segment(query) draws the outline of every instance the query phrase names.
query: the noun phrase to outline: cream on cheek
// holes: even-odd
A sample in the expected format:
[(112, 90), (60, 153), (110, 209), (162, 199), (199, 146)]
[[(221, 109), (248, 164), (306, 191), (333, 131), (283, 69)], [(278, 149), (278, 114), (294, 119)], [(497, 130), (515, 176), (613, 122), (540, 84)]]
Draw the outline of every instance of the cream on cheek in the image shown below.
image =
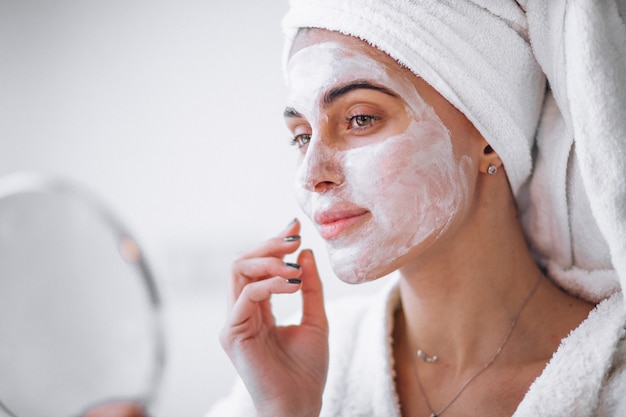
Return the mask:
[(465, 170), (471, 168), (471, 158), (464, 156), (460, 163), (455, 160), (447, 129), (437, 118), (418, 121), (414, 119), (405, 133), (374, 145), (347, 151), (345, 157), (345, 168), (346, 198), (351, 202), (370, 211), (371, 219), (360, 227), (354, 229), (327, 243), (334, 271), (342, 280), (355, 283), (370, 280), (390, 272), (389, 266), (412, 249), (427, 241), (437, 239), (447, 228), (454, 216), (467, 200), (468, 190)]
[[(434, 111), (419, 95), (413, 84), (404, 77), (391, 77), (383, 65), (363, 54), (350, 51), (335, 43), (323, 43), (306, 48), (295, 54), (290, 62), (290, 87), (289, 104), (304, 114), (311, 125), (313, 136), (299, 169), (297, 198), (304, 211), (310, 216), (317, 211), (322, 211), (336, 204), (347, 203), (366, 209), (372, 214), (367, 221), (354, 227), (327, 243), (333, 270), (343, 281), (355, 283), (370, 280), (390, 272), (389, 268), (398, 258), (408, 253), (411, 249), (437, 237), (444, 232), (454, 216), (467, 199), (468, 189), (466, 170), (471, 168), (471, 160), (467, 155), (455, 160), (449, 133)], [(323, 95), (328, 89), (346, 82), (361, 79), (373, 80), (392, 89), (404, 99), (411, 121), (405, 132), (374, 144), (340, 151), (333, 148), (315, 134), (326, 120), (321, 108)], [(314, 191), (315, 182), (329, 180), (339, 185), (324, 193)]]

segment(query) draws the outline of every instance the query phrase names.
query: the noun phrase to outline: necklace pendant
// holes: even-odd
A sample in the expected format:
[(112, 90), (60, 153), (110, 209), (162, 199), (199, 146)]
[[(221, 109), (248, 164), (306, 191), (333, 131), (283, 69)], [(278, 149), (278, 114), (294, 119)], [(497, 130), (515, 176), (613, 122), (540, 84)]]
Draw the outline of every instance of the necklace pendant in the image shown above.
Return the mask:
[[(429, 356), (424, 353), (421, 349), (417, 349), (417, 356), (422, 360), (427, 363), (434, 363), (438, 360), (438, 356), (434, 355), (435, 356)], [(434, 414), (432, 414), (431, 417), (438, 417)]]
[(435, 413), (431, 413), (430, 417), (438, 417)]

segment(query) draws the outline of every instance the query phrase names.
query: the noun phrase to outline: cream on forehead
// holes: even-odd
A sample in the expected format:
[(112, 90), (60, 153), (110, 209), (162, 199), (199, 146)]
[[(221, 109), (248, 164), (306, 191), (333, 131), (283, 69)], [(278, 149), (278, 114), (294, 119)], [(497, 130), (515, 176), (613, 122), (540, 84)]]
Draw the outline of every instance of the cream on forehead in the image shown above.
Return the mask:
[(319, 107), (325, 93), (332, 88), (351, 82), (365, 80), (372, 81), (384, 86), (403, 97), (415, 115), (419, 115), (425, 110), (429, 108), (418, 95), (411, 81), (398, 72), (391, 75), (388, 68), (383, 64), (360, 51), (349, 49), (341, 44), (334, 42), (323, 42), (306, 47), (295, 53), (288, 62), (288, 90), (287, 105), (302, 113), (312, 124), (319, 115)]

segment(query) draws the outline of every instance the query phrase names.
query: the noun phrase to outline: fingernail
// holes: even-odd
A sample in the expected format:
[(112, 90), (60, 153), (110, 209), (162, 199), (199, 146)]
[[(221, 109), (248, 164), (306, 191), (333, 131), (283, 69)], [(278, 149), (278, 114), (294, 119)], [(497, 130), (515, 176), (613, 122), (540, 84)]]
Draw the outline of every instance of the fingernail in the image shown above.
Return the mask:
[(282, 239), (286, 242), (294, 242), (300, 240), (300, 236), (298, 235), (291, 235), (293, 236), (288, 236)]
[(302, 280), (299, 278), (291, 278), (289, 279), (285, 279), (286, 283), (291, 284), (301, 284)]
[(300, 270), (298, 269), (302, 268), (300, 267), (302, 266), (296, 263), (285, 262), (284, 264), (289, 267)]
[(298, 220), (298, 218), (294, 218), (288, 225), (285, 229), (288, 229), (294, 225)]

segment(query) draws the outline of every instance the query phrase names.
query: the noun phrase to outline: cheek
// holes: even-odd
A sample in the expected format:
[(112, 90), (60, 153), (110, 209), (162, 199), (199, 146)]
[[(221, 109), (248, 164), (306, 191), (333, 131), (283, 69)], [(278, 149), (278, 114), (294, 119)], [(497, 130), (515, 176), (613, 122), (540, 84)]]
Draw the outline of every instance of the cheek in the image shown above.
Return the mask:
[[(454, 158), (448, 133), (444, 126), (437, 122), (426, 121), (413, 124), (404, 134), (389, 138), (378, 145), (359, 149), (352, 155), (346, 168), (347, 183), (350, 184), (355, 196), (370, 206), (398, 210), (402, 208), (414, 211), (416, 203), (434, 203), (445, 204), (445, 194), (453, 188), (458, 179), (458, 165)], [(396, 216), (402, 213), (396, 211)]]

